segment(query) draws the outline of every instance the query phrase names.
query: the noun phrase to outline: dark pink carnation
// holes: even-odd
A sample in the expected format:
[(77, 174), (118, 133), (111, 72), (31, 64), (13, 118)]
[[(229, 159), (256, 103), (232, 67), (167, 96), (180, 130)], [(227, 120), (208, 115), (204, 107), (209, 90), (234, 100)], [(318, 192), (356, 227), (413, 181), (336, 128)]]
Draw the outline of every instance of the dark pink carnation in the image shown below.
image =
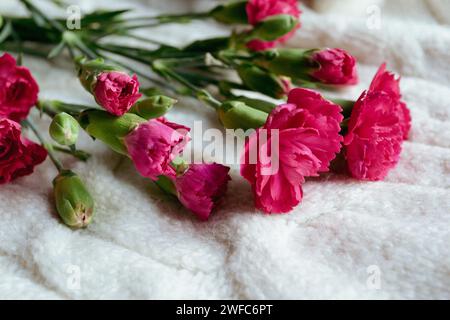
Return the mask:
[(369, 90), (371, 92), (379, 91), (384, 92), (390, 95), (397, 103), (396, 112), (399, 118), (400, 123), (403, 133), (404, 140), (408, 138), (411, 127), (411, 119), (410, 112), (405, 103), (401, 101), (400, 82), (400, 78), (396, 79), (394, 74), (386, 70), (386, 65), (384, 62), (380, 67), (371, 84)]
[(344, 138), (345, 154), (349, 171), (352, 176), (357, 179), (374, 181), (384, 179), (388, 173), (398, 162), (401, 151), (401, 146), (403, 139), (403, 134), (398, 117), (395, 112), (397, 104), (395, 100), (389, 95), (383, 92), (376, 91), (374, 92), (365, 92), (359, 99), (353, 108), (348, 127), (348, 132)]
[(354, 106), (348, 124), (348, 132), (344, 139), (345, 151), (348, 168), (352, 176), (358, 179), (375, 181), (384, 179), (390, 170), (395, 167), (399, 160), (403, 140), (407, 138), (411, 125), (411, 117), (405, 103), (401, 99), (399, 80), (394, 75), (386, 70), (386, 66), (384, 63), (379, 69), (367, 91), (363, 93)]
[(39, 145), (22, 137), (21, 136), (21, 127), (17, 122), (4, 118), (0, 120), (0, 184), (9, 183), (17, 178), (31, 174), (33, 171), (35, 166), (41, 163), (46, 159), (47, 151)]
[[(255, 25), (267, 18), (271, 16), (283, 14), (287, 14), (292, 16), (299, 20), (301, 12), (298, 6), (297, 0), (249, 0), (246, 8), (249, 24)], [(296, 28), (276, 41), (272, 41), (252, 40), (247, 43), (247, 47), (254, 51), (258, 51), (270, 49), (274, 47), (279, 43), (284, 43), (294, 35), (296, 30), (301, 27), (299, 22), (296, 27)]]
[(5, 117), (16, 121), (20, 121), (26, 118), (31, 108), (37, 103), (39, 88), (35, 80), (28, 69), (22, 66), (17, 66), (16, 61), (12, 56), (7, 53), (0, 57), (0, 117)]
[[(241, 162), (241, 175), (251, 183), (255, 199), (256, 207), (268, 213), (285, 213), (290, 211), (302, 200), (302, 185), (305, 181), (305, 177), (316, 176), (321, 172), (329, 171), (329, 165), (341, 148), (342, 137), (339, 135), (342, 109), (337, 105), (323, 98), (319, 93), (308, 89), (296, 88), (289, 93), (288, 103), (277, 107), (269, 116), (265, 125), (247, 140)], [(272, 145), (273, 139), (277, 140), (278, 135), (279, 145)], [(278, 148), (278, 152), (271, 147)], [(263, 138), (267, 134), (267, 140)]]
[(131, 78), (128, 74), (121, 72), (114, 71), (110, 72), (105, 72), (100, 74), (97, 79), (93, 93), (97, 103), (110, 113), (117, 116), (120, 116), (127, 112), (136, 102), (142, 95), (139, 92), (139, 83), (135, 74)]
[(352, 85), (358, 83), (358, 77), (356, 67), (356, 59), (344, 50), (338, 48), (334, 49), (327, 49), (314, 53), (311, 59), (319, 65), (319, 69), (312, 74), (313, 77), (325, 84), (338, 85)]
[(212, 164), (193, 164), (182, 174), (176, 177), (175, 181), (175, 185), (179, 200), (183, 205), (197, 215), (202, 220), (207, 220), (215, 206), (224, 195), (226, 191), (228, 182), (231, 179), (228, 173), (230, 168), (219, 164), (214, 163)]
[(140, 125), (125, 137), (124, 141), (130, 156), (134, 163), (136, 168), (142, 176), (147, 177), (153, 180), (157, 180), (158, 176), (163, 175), (171, 177), (175, 177), (175, 171), (171, 165), (171, 161), (181, 152), (188, 141), (188, 136), (189, 128), (166, 121), (163, 117), (159, 119), (152, 119)]

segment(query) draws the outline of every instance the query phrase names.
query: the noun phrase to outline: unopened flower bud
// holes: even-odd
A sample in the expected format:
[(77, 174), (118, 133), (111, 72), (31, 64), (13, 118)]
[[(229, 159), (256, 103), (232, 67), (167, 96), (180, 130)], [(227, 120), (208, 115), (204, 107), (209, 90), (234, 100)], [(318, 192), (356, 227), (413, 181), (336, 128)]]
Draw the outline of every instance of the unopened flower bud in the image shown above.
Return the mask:
[(282, 98), (289, 92), (290, 88), (290, 82), (286, 79), (281, 78), (267, 71), (262, 68), (250, 63), (243, 63), (237, 67), (237, 71), (243, 83), (249, 88), (253, 90), (274, 98)]
[(155, 95), (137, 102), (130, 110), (130, 112), (138, 115), (143, 118), (148, 120), (161, 117), (168, 112), (177, 101), (169, 97), (161, 95)]
[(237, 1), (233, 1), (216, 7), (210, 12), (210, 16), (214, 18), (217, 21), (226, 24), (247, 24), (248, 22), (247, 14), (246, 12), (247, 0), (243, 1), (239, 0)]
[(277, 40), (292, 31), (298, 24), (297, 18), (291, 15), (285, 14), (271, 16), (260, 22), (256, 25), (249, 35), (250, 39), (257, 39), (267, 41), (273, 41)]
[(70, 146), (75, 144), (78, 138), (79, 130), (79, 125), (77, 121), (70, 115), (64, 112), (63, 112), (56, 115), (53, 119), (50, 125), (49, 129), (49, 133), (52, 138), (56, 142), (61, 145)]
[(255, 129), (260, 127), (264, 125), (268, 116), (268, 113), (252, 108), (247, 105), (243, 102), (239, 101), (229, 101), (223, 103), (218, 110), (219, 118), (225, 128), (232, 129), (241, 129), (245, 130), (250, 129)]
[(57, 212), (65, 224), (74, 228), (82, 228), (87, 226), (92, 220), (94, 213), (94, 201), (86, 187), (80, 178), (73, 171), (63, 171), (53, 180), (54, 189), (54, 193)]

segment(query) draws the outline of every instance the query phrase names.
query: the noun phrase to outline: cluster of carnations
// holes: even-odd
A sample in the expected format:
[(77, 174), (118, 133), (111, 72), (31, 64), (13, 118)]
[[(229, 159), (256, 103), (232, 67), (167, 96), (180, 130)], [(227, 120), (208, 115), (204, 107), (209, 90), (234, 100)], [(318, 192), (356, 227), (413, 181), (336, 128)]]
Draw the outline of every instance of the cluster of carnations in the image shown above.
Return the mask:
[[(256, 207), (266, 213), (287, 213), (302, 201), (302, 185), (307, 177), (315, 177), (330, 170), (333, 161), (339, 154), (346, 162), (347, 172), (357, 180), (382, 180), (399, 161), (403, 141), (408, 137), (411, 125), (410, 112), (401, 98), (399, 80), (382, 64), (369, 87), (356, 101), (326, 99), (316, 90), (322, 86), (343, 86), (357, 83), (356, 59), (342, 49), (319, 49), (275, 48), (291, 37), (300, 26), (300, 11), (297, 0), (258, 0), (238, 1), (219, 6), (208, 12), (182, 15), (167, 15), (149, 18), (116, 19), (125, 12), (94, 13), (84, 18), (85, 28), (82, 35), (62, 29), (59, 20), (47, 17), (28, 0), (22, 0), (32, 15), (37, 15), (48, 24), (38, 40), (27, 32), (30, 27), (41, 28), (30, 19), (28, 29), (12, 18), (8, 21), (10, 29), (27, 41), (57, 45), (47, 55), (54, 59), (65, 47), (71, 53), (79, 79), (84, 88), (93, 95), (98, 106), (88, 107), (47, 100), (37, 100), (38, 87), (27, 68), (19, 66), (9, 53), (0, 57), (0, 183), (6, 183), (32, 172), (34, 166), (46, 159), (47, 151), (60, 172), (54, 181), (57, 210), (64, 222), (71, 227), (85, 227), (92, 219), (94, 202), (80, 178), (57, 160), (55, 151), (61, 151), (82, 158), (83, 152), (75, 147), (80, 127), (115, 151), (130, 158), (141, 175), (152, 180), (166, 192), (174, 196), (187, 208), (203, 220), (207, 219), (225, 193), (230, 179), (228, 167), (217, 163), (187, 164), (180, 158), (189, 138), (189, 128), (166, 120), (163, 116), (169, 111), (176, 101), (163, 93), (169, 91), (192, 96), (213, 107), (224, 127), (232, 129), (255, 129), (247, 138), (241, 159), (241, 175), (250, 182)], [(125, 46), (98, 40), (106, 37), (98, 28), (98, 22), (107, 27), (109, 36), (113, 25), (123, 36), (129, 30), (145, 26), (134, 25), (128, 28), (122, 21), (154, 20), (156, 25), (210, 17), (220, 22), (238, 26), (231, 36), (197, 41), (183, 48), (161, 45), (153, 50)], [(34, 105), (53, 119), (48, 132), (58, 146), (46, 143), (30, 121), (25, 119)], [(142, 89), (132, 67), (114, 60), (110, 53), (150, 67), (154, 76), (138, 75), (155, 83), (160, 88)], [(42, 147), (20, 136), (19, 122), (24, 120), (42, 142)], [(268, 99), (236, 95), (237, 90), (257, 92), (268, 97), (286, 100), (276, 105)], [(277, 170), (267, 173), (276, 152)], [(278, 142), (276, 151), (271, 149), (273, 138)], [(241, 82), (235, 81), (229, 72), (234, 72)]]

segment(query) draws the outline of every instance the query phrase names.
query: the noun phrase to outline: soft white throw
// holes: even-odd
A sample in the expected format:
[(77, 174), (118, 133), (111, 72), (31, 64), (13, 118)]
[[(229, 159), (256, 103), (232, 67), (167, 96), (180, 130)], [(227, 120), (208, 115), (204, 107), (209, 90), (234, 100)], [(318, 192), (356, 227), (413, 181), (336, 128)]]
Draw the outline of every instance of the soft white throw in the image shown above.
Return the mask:
[[(349, 299), (450, 298), (450, 30), (445, 12), (446, 1), (397, 1), (388, 1), (382, 8), (379, 28), (368, 22), (373, 9), (356, 16), (333, 15), (333, 11), (319, 14), (305, 8), (301, 28), (291, 45), (310, 47), (324, 46), (345, 48), (358, 58), (361, 81), (359, 86), (337, 93), (343, 97), (356, 98), (368, 85), (378, 66), (386, 60), (390, 69), (402, 74), (402, 92), (412, 114), (413, 126), (410, 140), (405, 143), (400, 163), (385, 181), (375, 183), (359, 182), (343, 176), (330, 175), (304, 183), (304, 201), (291, 214), (267, 216), (253, 209), (250, 186), (240, 177), (237, 168), (232, 169), (232, 181), (224, 204), (208, 222), (199, 222), (178, 204), (160, 198), (156, 189), (138, 175), (129, 161), (124, 161), (100, 144), (83, 135), (81, 146), (95, 154), (86, 164), (65, 158), (65, 162), (85, 179), (97, 202), (97, 215), (94, 223), (85, 230), (73, 231), (58, 221), (51, 199), (51, 182), (56, 173), (49, 161), (37, 168), (35, 174), (0, 187), (0, 298), (101, 299), (155, 298), (224, 299), (287, 299), (328, 298)], [(92, 103), (92, 98), (82, 90), (68, 64), (61, 61), (51, 63), (25, 56), (24, 63), (31, 67), (40, 85), (42, 98), (59, 98), (80, 103)], [(227, 32), (225, 28), (211, 22), (195, 22), (188, 25), (173, 25), (141, 34), (176, 44)], [(219, 127), (215, 114), (205, 106), (184, 98), (168, 118), (189, 125), (202, 118), (204, 127)], [(130, 1), (130, 5), (150, 14), (158, 10), (185, 10), (175, 4), (186, 5), (187, 1)], [(1, 2), (1, 12), (20, 12), (15, 0)], [(124, 1), (96, 1), (96, 6), (125, 7)], [(191, 1), (188, 9), (201, 9), (212, 5), (211, 1)], [(78, 1), (86, 10), (91, 9), (94, 1)]]

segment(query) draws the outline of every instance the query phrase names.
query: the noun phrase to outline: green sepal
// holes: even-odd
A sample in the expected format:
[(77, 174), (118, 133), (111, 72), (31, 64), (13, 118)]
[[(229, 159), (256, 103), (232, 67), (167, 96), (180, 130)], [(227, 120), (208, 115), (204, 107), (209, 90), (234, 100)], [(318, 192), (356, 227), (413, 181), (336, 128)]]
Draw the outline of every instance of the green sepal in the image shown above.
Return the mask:
[(144, 118), (132, 113), (127, 113), (119, 117), (112, 115), (105, 111), (95, 110), (86, 110), (80, 116), (79, 123), (86, 132), (94, 138), (103, 142), (116, 152), (124, 155), (128, 155), (127, 149), (123, 141), (123, 138), (136, 128), (140, 124), (146, 122)]
[(211, 11), (209, 15), (219, 22), (226, 24), (248, 24), (248, 19), (246, 9), (247, 4), (247, 0), (243, 1), (237, 0), (239, 1), (233, 1), (216, 7)]
[(164, 116), (173, 106), (177, 101), (177, 100), (171, 98), (166, 96), (160, 95), (149, 97), (141, 100), (134, 105), (132, 107), (129, 112), (136, 114), (143, 118), (148, 120), (158, 118)]
[(218, 110), (218, 115), (221, 122), (225, 128), (232, 129), (241, 129), (245, 130), (250, 129), (255, 129), (263, 126), (267, 119), (268, 113), (252, 108), (247, 105), (243, 102), (239, 101), (227, 101), (222, 104)]

